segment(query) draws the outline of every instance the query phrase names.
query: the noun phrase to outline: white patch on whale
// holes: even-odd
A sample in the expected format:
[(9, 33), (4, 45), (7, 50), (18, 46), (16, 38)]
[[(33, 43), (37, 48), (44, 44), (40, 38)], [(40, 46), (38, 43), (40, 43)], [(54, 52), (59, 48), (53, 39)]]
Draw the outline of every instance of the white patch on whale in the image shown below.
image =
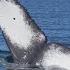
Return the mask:
[(30, 64), (33, 63), (33, 64), (37, 62), (36, 61), (42, 56), (39, 56), (39, 54), (43, 51), (46, 41), (47, 43), (46, 38), (44, 34), (40, 29), (35, 23), (34, 21), (29, 15), (26, 9), (19, 3), (18, 2), (17, 0), (16, 1), (14, 0), (0, 0), (0, 26), (4, 37), (6, 41), (7, 45), (11, 52), (15, 63), (23, 63), (27, 64), (26, 63)]
[(22, 8), (21, 10), (19, 5), (15, 5), (14, 3), (8, 2), (5, 0), (1, 0), (0, 3), (0, 25), (2, 29), (6, 34), (8, 37), (9, 35), (9, 38), (12, 43), (13, 44), (17, 44), (21, 46), (17, 46), (22, 49), (24, 46), (24, 49), (27, 49), (30, 44), (32, 37), (34, 34), (31, 29), (30, 26), (27, 25), (28, 21), (27, 23), (25, 16), (25, 11), (24, 13)]

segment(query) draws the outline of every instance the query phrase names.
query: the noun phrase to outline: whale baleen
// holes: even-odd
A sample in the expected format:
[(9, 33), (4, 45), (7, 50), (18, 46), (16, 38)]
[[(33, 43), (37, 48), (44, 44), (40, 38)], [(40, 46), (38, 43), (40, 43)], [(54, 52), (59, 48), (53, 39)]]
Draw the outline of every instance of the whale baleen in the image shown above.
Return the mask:
[(26, 9), (16, 0), (0, 0), (0, 26), (3, 33), (3, 35), (7, 44), (7, 45), (9, 48), (12, 54), (14, 61), (14, 62), (19, 63), (25, 63), (29, 64), (34, 63), (40, 58), (38, 57), (42, 55), (39, 54), (43, 52), (42, 51), (46, 42), (47, 42), (47, 39), (45, 35), (37, 25), (35, 22), (30, 16)]

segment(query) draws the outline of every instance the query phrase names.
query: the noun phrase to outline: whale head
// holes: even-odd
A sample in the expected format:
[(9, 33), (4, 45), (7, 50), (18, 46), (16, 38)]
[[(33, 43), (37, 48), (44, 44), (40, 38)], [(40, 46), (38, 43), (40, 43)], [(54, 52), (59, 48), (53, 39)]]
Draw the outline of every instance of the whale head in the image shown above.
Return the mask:
[[(16, 4), (16, 1), (18, 0), (0, 0), (0, 26), (2, 30), (7, 43), (10, 49), (14, 55), (14, 56), (16, 59), (20, 58), (20, 60), (22, 56), (23, 58), (24, 54), (24, 49), (26, 52), (29, 51), (29, 52), (32, 51), (33, 53), (33, 49), (30, 48), (35, 47), (39, 48), (38, 47), (38, 46), (42, 48), (44, 48), (40, 46), (44, 46), (44, 44), (46, 40), (44, 33), (43, 33), (31, 18), (28, 14), (28, 13), (25, 8), (20, 5), (21, 4)], [(29, 56), (28, 55), (28, 54), (26, 53), (25, 55)], [(31, 54), (32, 56), (34, 55), (32, 54)], [(36, 55), (35, 52), (34, 54)], [(36, 51), (35, 49), (34, 51)]]

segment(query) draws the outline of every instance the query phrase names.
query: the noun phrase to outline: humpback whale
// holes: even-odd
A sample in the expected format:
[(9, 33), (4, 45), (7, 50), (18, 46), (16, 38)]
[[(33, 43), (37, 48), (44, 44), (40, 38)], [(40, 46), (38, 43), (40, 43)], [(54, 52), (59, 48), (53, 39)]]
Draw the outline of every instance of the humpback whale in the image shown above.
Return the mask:
[(40, 28), (39, 28), (35, 22), (31, 17), (25, 8), (26, 7), (24, 7), (16, 0), (0, 0), (0, 26), (4, 37), (8, 47), (9, 48), (11, 52), (15, 63), (21, 63), (30, 64), (34, 63), (32, 64), (36, 63), (36, 62), (39, 58), (40, 57), (41, 57), (40, 53), (42, 53), (42, 51), (44, 48), (45, 43), (47, 42), (47, 38)]
[(4, 37), (8, 47), (10, 50), (12, 54), (14, 61), (14, 63), (19, 63), (23, 64), (21, 63), (30, 64), (35, 64), (36, 62), (36, 65), (41, 65), (42, 67), (42, 69), (40, 70), (70, 70), (70, 48), (68, 48), (61, 44), (55, 43), (50, 43), (46, 44), (47, 42), (47, 37), (45, 35), (37, 25), (35, 22), (30, 16), (26, 9), (16, 0), (0, 0), (0, 27), (2, 31)]

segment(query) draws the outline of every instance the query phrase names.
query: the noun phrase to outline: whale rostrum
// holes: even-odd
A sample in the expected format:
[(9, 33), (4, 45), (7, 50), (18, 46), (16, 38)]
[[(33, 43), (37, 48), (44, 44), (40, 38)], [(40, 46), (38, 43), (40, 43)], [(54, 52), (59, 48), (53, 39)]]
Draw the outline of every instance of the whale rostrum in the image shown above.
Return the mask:
[(14, 62), (19, 63), (27, 63), (29, 64), (34, 63), (40, 58), (38, 57), (42, 55), (39, 54), (43, 52), (42, 51), (46, 42), (47, 42), (47, 39), (45, 35), (37, 25), (35, 22), (30, 16), (26, 9), (16, 0), (0, 0), (0, 26), (4, 37), (8, 47), (10, 50), (12, 54), (14, 61)]

